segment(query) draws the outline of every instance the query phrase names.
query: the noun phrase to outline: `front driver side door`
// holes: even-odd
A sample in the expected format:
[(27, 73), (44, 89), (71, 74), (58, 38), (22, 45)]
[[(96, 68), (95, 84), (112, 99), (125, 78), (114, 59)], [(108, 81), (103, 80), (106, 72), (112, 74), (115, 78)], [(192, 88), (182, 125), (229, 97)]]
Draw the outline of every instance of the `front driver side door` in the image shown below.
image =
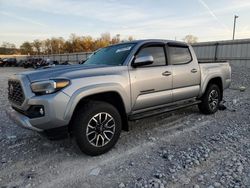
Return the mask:
[(131, 67), (130, 70), (131, 87), (132, 105), (132, 110), (135, 111), (152, 107), (154, 107), (168, 103), (172, 102), (172, 67), (167, 65), (165, 46), (165, 44), (155, 44), (153, 45), (148, 45), (143, 47), (137, 52), (136, 57), (144, 56), (149, 55), (153, 56), (154, 60), (153, 64), (139, 67), (135, 68)]

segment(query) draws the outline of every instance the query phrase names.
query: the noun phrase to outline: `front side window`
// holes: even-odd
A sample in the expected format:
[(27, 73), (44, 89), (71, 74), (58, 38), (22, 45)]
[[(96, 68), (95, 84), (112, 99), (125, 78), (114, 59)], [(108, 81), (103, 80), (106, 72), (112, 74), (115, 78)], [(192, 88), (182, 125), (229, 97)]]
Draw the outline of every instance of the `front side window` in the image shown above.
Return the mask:
[(168, 49), (169, 49), (169, 53), (170, 63), (173, 65), (184, 64), (190, 62), (192, 59), (190, 52), (188, 47), (183, 47), (169, 46)]
[(150, 55), (153, 56), (154, 61), (152, 65), (147, 65), (150, 66), (161, 66), (166, 65), (166, 60), (164, 51), (164, 47), (158, 46), (152, 46), (150, 47), (146, 47), (140, 50), (138, 54), (137, 53), (137, 57), (141, 57)]
[(127, 44), (122, 44), (106, 47), (99, 50), (88, 58), (87, 61), (85, 61), (84, 65), (107, 65), (116, 66), (123, 65), (124, 62), (128, 56), (132, 49), (135, 45), (134, 43), (131, 43)]

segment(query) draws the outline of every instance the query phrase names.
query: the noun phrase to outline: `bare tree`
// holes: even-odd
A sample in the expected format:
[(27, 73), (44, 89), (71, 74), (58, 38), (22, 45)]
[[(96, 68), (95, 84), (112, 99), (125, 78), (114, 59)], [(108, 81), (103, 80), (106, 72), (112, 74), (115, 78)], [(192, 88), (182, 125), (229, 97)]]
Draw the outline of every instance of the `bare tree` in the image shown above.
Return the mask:
[(59, 53), (59, 54), (63, 52), (63, 48), (65, 41), (63, 37), (60, 37), (56, 40), (58, 40), (58, 43), (59, 47), (58, 45)]
[(61, 54), (59, 53), (63, 52), (63, 47), (65, 42), (63, 38), (61, 37), (57, 38), (53, 37), (52, 39), (51, 37), (50, 43), (51, 49), (53, 54), (54, 53)]
[(67, 40), (64, 44), (63, 47), (63, 52), (70, 53), (72, 53), (74, 51), (73, 48), (72, 43), (71, 42)]
[(86, 52), (90, 52), (94, 50), (94, 39), (90, 36), (86, 36), (82, 37), (82, 42), (84, 46), (84, 51)]
[(1, 47), (6, 48), (12, 49), (16, 48), (15, 44), (7, 42), (3, 42), (1, 46)]
[(49, 39), (47, 39), (43, 41), (44, 49), (44, 53), (48, 54), (52, 53), (51, 42), (51, 40)]
[(31, 54), (33, 54), (33, 48), (32, 43), (28, 42), (24, 42), (20, 47), (21, 53), (26, 55)]
[(120, 34), (116, 34), (116, 36), (112, 38), (112, 39), (111, 43), (114, 44), (120, 43), (121, 39), (120, 41), (120, 37), (121, 35)]
[(39, 40), (34, 40), (33, 43), (32, 43), (35, 50), (37, 54), (40, 54), (41, 52), (42, 42)]
[(106, 32), (108, 33), (102, 33), (101, 36), (101, 40), (105, 41), (106, 43), (110, 43), (111, 39), (111, 37), (110, 33)]
[(186, 35), (183, 40), (184, 41), (187, 43), (191, 44), (199, 42), (198, 41), (198, 37), (197, 37), (193, 35)]
[(133, 36), (129, 36), (128, 39), (128, 41), (133, 41), (134, 40)]

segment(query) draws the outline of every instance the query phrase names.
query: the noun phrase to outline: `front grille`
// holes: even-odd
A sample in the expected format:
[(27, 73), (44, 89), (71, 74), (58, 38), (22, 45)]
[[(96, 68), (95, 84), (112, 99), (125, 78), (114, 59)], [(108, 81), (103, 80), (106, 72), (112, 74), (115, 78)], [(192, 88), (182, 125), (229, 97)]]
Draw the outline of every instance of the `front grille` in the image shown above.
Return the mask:
[(21, 84), (18, 80), (9, 80), (8, 83), (8, 99), (15, 104), (21, 106), (23, 103), (25, 99)]

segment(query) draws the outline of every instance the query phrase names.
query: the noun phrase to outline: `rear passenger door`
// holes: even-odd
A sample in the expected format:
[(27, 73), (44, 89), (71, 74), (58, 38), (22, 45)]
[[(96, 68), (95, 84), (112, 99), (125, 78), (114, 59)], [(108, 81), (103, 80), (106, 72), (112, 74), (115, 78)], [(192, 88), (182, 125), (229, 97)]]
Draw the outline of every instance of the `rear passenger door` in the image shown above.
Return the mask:
[(169, 62), (172, 66), (173, 72), (173, 102), (174, 102), (195, 97), (197, 97), (200, 90), (200, 79), (201, 81), (200, 74), (199, 66), (197, 60), (198, 59), (193, 59), (188, 45), (182, 44), (168, 43), (168, 52)]
[(154, 60), (153, 64), (139, 67), (135, 68), (131, 67), (130, 72), (131, 86), (132, 106), (132, 110), (135, 111), (152, 107), (172, 102), (172, 73), (171, 67), (167, 66), (167, 63), (165, 47), (166, 47), (164, 43), (158, 44), (148, 44), (140, 49), (135, 55), (135, 57), (140, 57), (149, 55), (153, 56)]

